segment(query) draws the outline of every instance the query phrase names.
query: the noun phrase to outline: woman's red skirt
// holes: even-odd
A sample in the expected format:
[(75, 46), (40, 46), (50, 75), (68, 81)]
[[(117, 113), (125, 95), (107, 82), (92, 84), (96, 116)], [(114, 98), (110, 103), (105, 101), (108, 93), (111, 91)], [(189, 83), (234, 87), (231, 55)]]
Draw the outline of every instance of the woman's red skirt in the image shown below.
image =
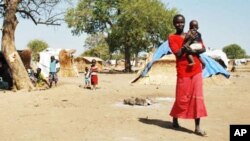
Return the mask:
[(96, 75), (91, 75), (91, 84), (93, 85), (97, 85), (98, 83), (98, 76)]
[(175, 102), (170, 113), (171, 116), (177, 118), (195, 119), (198, 118), (207, 116), (207, 113), (206, 108), (204, 103), (203, 94), (203, 87), (202, 80), (203, 82), (202, 73), (200, 73), (191, 77), (177, 78), (176, 93), (176, 97)]

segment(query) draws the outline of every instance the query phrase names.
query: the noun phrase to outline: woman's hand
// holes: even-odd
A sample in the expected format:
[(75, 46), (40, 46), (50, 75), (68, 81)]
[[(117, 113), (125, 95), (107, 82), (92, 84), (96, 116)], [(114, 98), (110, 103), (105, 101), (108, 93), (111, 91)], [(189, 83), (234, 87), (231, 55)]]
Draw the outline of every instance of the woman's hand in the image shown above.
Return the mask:
[(197, 32), (194, 32), (190, 30), (186, 35), (184, 42), (186, 44), (187, 42), (188, 46), (189, 46), (191, 42), (193, 42), (198, 36)]
[(194, 50), (190, 48), (187, 48), (185, 52), (189, 54), (197, 54), (198, 55), (206, 51), (206, 49), (204, 48), (198, 50)]
[(197, 54), (197, 50), (194, 50), (190, 48), (187, 48), (186, 51), (186, 53), (191, 54)]

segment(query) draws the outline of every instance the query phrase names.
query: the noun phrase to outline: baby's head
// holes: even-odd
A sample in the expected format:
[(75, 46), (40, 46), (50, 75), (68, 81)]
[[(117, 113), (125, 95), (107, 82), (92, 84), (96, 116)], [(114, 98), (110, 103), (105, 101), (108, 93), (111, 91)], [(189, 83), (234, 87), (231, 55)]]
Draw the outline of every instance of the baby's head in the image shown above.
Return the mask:
[(193, 30), (198, 30), (199, 29), (198, 22), (199, 21), (193, 20), (191, 22), (190, 20), (189, 28), (190, 30), (195, 29)]

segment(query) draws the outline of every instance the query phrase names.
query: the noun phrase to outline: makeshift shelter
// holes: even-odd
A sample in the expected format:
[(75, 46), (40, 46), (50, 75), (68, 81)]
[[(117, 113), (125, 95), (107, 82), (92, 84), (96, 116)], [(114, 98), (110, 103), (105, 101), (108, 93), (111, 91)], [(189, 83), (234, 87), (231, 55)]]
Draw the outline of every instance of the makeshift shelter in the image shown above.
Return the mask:
[(91, 66), (91, 62), (94, 58), (96, 60), (96, 64), (100, 72), (103, 68), (103, 60), (101, 58), (95, 57), (85, 57), (79, 56), (81, 57), (76, 57), (74, 60), (74, 61), (79, 72), (85, 72), (85, 67), (89, 67)]
[(32, 53), (33, 52), (29, 49), (26, 49), (22, 50), (17, 50), (18, 54), (19, 54), (22, 61), (24, 65), (25, 69), (30, 69), (31, 67)]
[[(58, 60), (59, 58), (59, 53), (61, 50), (62, 49), (58, 49), (48, 48), (39, 53), (39, 62), (38, 62), (36, 67), (37, 67), (41, 68), (42, 72), (45, 76), (46, 77), (50, 76), (49, 75), (50, 59), (51, 55), (52, 56), (56, 57), (54, 58)], [(58, 62), (56, 68), (58, 69), (60, 68), (60, 64)]]
[(222, 49), (217, 49), (215, 50), (208, 50), (203, 54), (205, 54), (210, 57), (217, 61), (220, 65), (227, 69), (228, 69), (229, 62), (229, 58), (228, 60), (226, 53), (223, 52)]
[(75, 51), (76, 50), (70, 49), (58, 49), (48, 48), (43, 51), (39, 53), (39, 62), (38, 62), (36, 67), (42, 68), (41, 69), (43, 74), (47, 77), (49, 76), (50, 59), (52, 55), (53, 57), (54, 55), (55, 59), (59, 60), (59, 62), (56, 66), (57, 70), (59, 70), (58, 75), (62, 77), (69, 77), (78, 76), (78, 72), (76, 67), (74, 67), (74, 59), (73, 55)]
[[(176, 81), (176, 70), (175, 66), (176, 66), (175, 62), (176, 60), (174, 55), (173, 54), (169, 54), (171, 51), (168, 45), (168, 42), (166, 41), (155, 51), (152, 57), (152, 58), (141, 72), (135, 79), (131, 81), (131, 83), (135, 83), (136, 82), (146, 84), (158, 84), (156, 85), (163, 84), (171, 84), (175, 85)], [(203, 70), (203, 78), (208, 79), (209, 79), (218, 75), (219, 74), (221, 74), (227, 78), (229, 78), (230, 74), (217, 62), (210, 57), (209, 57), (205, 54), (200, 55), (205, 62), (206, 66)]]
[[(136, 79), (132, 81), (132, 83), (137, 82), (137, 83), (146, 84), (162, 85), (161, 84), (169, 85), (173, 84), (174, 86), (176, 79), (175, 61), (175, 56), (172, 54), (168, 55), (166, 55), (160, 59), (154, 61), (151, 67), (146, 74), (145, 71), (142, 71), (137, 78), (137, 81)], [(144, 76), (143, 74), (144, 72)]]

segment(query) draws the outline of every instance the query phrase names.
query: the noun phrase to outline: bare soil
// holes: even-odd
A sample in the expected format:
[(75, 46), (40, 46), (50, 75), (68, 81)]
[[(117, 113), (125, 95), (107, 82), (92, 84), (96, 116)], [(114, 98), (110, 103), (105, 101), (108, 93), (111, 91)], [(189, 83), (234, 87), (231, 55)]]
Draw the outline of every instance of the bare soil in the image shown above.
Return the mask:
[[(250, 72), (237, 72), (232, 74), (230, 80), (231, 84), (221, 85), (214, 84), (204, 85), (205, 100), (209, 117), (202, 118), (201, 123), (203, 129), (208, 133), (208, 137), (201, 137), (194, 134), (194, 120), (180, 120), (180, 123), (184, 130), (179, 131), (171, 129), (171, 123), (172, 119), (169, 115), (173, 102), (175, 93), (175, 85), (154, 85), (132, 84), (129, 83), (137, 74), (99, 74), (99, 89), (95, 90), (83, 89), (78, 86), (83, 84), (84, 79), (82, 73), (80, 77), (64, 78), (59, 78), (59, 85), (48, 90), (35, 91), (29, 92), (20, 91), (16, 92), (7, 91), (7, 92), (0, 91), (0, 138), (4, 141), (168, 141), (166, 140), (177, 141), (185, 140), (192, 141), (229, 141), (229, 126), (232, 124), (250, 124), (250, 88), (249, 86)], [(144, 98), (148, 97), (154, 100), (154, 104), (150, 106), (133, 106), (123, 105), (123, 100), (133, 96)]]

